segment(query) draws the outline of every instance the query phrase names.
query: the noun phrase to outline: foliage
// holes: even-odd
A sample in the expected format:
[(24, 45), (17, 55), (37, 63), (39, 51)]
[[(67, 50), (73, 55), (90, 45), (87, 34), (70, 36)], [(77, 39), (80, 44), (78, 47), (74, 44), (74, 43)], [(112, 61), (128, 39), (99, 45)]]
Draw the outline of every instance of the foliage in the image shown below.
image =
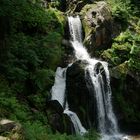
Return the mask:
[(99, 134), (96, 134), (98, 133), (94, 130), (90, 130), (87, 134), (83, 136), (77, 135), (68, 135), (64, 133), (65, 134), (55, 133), (57, 134), (52, 134), (50, 131), (49, 127), (47, 125), (47, 127), (42, 125), (41, 122), (36, 121), (36, 122), (31, 123), (31, 122), (24, 123), (25, 135), (26, 140), (43, 140), (41, 139), (46, 140), (98, 140), (99, 138)]
[(7, 81), (3, 80), (5, 79), (0, 78), (1, 79), (0, 86), (0, 118), (5, 117), (9, 118), (7, 119), (11, 119), (25, 121), (29, 112), (27, 106), (24, 105), (24, 103), (22, 104), (19, 103), (15, 96), (13, 96), (12, 92), (8, 85)]
[[(108, 61), (114, 66), (118, 65), (126, 61), (128, 61), (128, 65), (130, 70), (134, 71), (138, 70), (139, 72), (140, 64), (140, 48), (139, 50), (140, 41), (139, 28), (137, 23), (137, 26), (136, 27), (136, 23), (132, 22), (134, 23), (129, 23), (130, 25), (129, 29), (125, 30), (125, 31), (120, 33), (120, 35), (116, 37), (113, 41), (112, 48), (104, 51), (101, 56)], [(137, 18), (135, 19), (137, 22), (138, 23)], [(131, 19), (130, 21), (132, 21)]]
[(41, 122), (37, 121), (35, 122), (27, 122), (23, 124), (23, 127), (25, 131), (25, 135), (24, 133), (25, 137), (25, 139), (28, 140), (40, 140), (44, 139), (45, 140), (46, 138), (47, 133), (47, 129), (44, 125), (43, 126)]
[(64, 52), (61, 43), (64, 33), (64, 29), (65, 19), (63, 13), (54, 8), (50, 8), (46, 9), (41, 6), (41, 0), (2, 0), (0, 7), (0, 27), (1, 25), (0, 34), (0, 86), (0, 118), (5, 118), (14, 120), (19, 122), (23, 125), (26, 139), (32, 140), (39, 139), (45, 139), (47, 133), (50, 132), (49, 127), (47, 123), (47, 117), (45, 113), (45, 108), (47, 98), (48, 99), (50, 89), (54, 81), (54, 72), (58, 64), (61, 63), (61, 58)]
[(100, 136), (98, 135), (100, 134), (96, 134), (98, 133), (94, 130), (89, 130), (89, 132), (83, 136), (77, 135), (76, 136), (72, 135), (60, 134), (58, 133), (54, 135), (48, 135), (46, 140), (98, 140)]
[(130, 7), (131, 1), (129, 0), (107, 0), (111, 7), (111, 9), (113, 17), (117, 19), (117, 20), (126, 21), (127, 21), (127, 20), (129, 17), (131, 10), (131, 5)]

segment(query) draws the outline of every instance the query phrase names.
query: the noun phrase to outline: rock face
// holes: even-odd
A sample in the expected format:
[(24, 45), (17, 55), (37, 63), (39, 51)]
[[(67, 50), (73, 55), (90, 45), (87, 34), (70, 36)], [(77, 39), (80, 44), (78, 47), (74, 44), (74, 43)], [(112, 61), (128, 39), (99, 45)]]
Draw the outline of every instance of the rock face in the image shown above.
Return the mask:
[(111, 13), (109, 8), (107, 4), (103, 1), (102, 1), (97, 2), (97, 3), (84, 6), (84, 8), (82, 8), (81, 13), (80, 11), (82, 21), (85, 34), (85, 36), (84, 43), (87, 48), (88, 46), (88, 48), (91, 53), (91, 54), (95, 54), (95, 50), (96, 51), (100, 49), (105, 49), (109, 47), (110, 47), (111, 43), (112, 35), (111, 37), (112, 29), (112, 22)]
[(23, 132), (20, 124), (17, 123), (13, 121), (5, 119), (1, 119), (3, 120), (0, 120), (0, 133), (1, 137), (0, 135), (0, 140), (23, 140), (24, 139), (23, 136), (22, 132), (23, 134)]
[(91, 93), (87, 87), (85, 76), (85, 70), (86, 62), (76, 61), (72, 66), (67, 69), (66, 89), (67, 98), (70, 110), (74, 111), (77, 114), (81, 121), (83, 126), (86, 128), (90, 128), (90, 127), (94, 126), (96, 121), (95, 120), (96, 116), (95, 109), (94, 94), (91, 94)]

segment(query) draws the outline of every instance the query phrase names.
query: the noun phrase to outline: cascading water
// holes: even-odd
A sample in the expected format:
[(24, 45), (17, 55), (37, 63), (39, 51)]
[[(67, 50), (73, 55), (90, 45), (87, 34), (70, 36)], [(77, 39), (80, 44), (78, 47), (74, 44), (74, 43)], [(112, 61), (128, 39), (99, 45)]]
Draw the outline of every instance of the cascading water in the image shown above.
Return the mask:
[[(75, 55), (78, 61), (79, 60), (85, 60), (89, 63), (88, 64), (85, 69), (85, 78), (91, 80), (91, 85), (94, 90), (94, 95), (96, 99), (97, 106), (98, 126), (98, 128), (102, 136), (102, 139), (107, 140), (118, 140), (120, 136), (119, 137), (118, 127), (115, 115), (114, 115), (111, 102), (111, 97), (110, 78), (109, 73), (108, 66), (107, 62), (102, 61), (94, 59), (91, 59), (91, 58), (87, 51), (84, 47), (82, 43), (82, 27), (81, 22), (79, 16), (75, 16), (77, 17), (68, 17), (69, 26), (70, 30), (71, 38), (71, 42), (75, 51)], [(101, 64), (99, 65), (101, 65), (104, 72), (104, 77), (101, 70), (97, 70), (97, 65)]]
[[(110, 78), (109, 73), (108, 66), (107, 62), (102, 61), (94, 59), (91, 58), (87, 51), (84, 47), (82, 43), (82, 27), (81, 22), (79, 16), (75, 16), (77, 17), (68, 17), (68, 20), (71, 38), (71, 42), (75, 51), (75, 56), (77, 60), (86, 60), (88, 64), (85, 68), (85, 79), (91, 84), (87, 86), (89, 87), (90, 86), (96, 99), (97, 108), (98, 124), (98, 128), (100, 132), (102, 137), (101, 139), (104, 140), (119, 140), (123, 138), (122, 135), (119, 134), (118, 127), (115, 115), (114, 115), (112, 106), (111, 101), (111, 97)], [(72, 122), (75, 129), (75, 132), (82, 135), (87, 132), (85, 128), (82, 125), (77, 115), (73, 112), (69, 110), (69, 106), (67, 100), (65, 96), (66, 84), (66, 74), (67, 68), (62, 68), (58, 67), (56, 71), (55, 81), (54, 86), (53, 86), (51, 91), (52, 95), (52, 100), (57, 100), (61, 104), (64, 109), (64, 113), (68, 115), (70, 118)]]
[(55, 78), (55, 82), (51, 90), (51, 96), (52, 94), (51, 100), (56, 100), (61, 104), (64, 109), (64, 113), (68, 115), (70, 118), (73, 124), (76, 134), (78, 134), (82, 135), (86, 133), (87, 132), (85, 128), (82, 125), (76, 113), (73, 112), (69, 110), (68, 102), (67, 101), (65, 96), (66, 84), (66, 74), (67, 68), (64, 68), (58, 67), (56, 71)]
[[(111, 102), (111, 94), (110, 81), (108, 68), (108, 64), (105, 62), (92, 59), (89, 61), (89, 65), (86, 68), (86, 77), (88, 77), (87, 74), (88, 73), (94, 88), (97, 105), (98, 121), (98, 126), (101, 133), (106, 134), (117, 134), (118, 132), (118, 127), (115, 115), (114, 115)], [(105, 74), (104, 78), (102, 72), (103, 71), (98, 70), (97, 72), (97, 64), (100, 64), (103, 68)], [(103, 79), (105, 79), (105, 84)]]

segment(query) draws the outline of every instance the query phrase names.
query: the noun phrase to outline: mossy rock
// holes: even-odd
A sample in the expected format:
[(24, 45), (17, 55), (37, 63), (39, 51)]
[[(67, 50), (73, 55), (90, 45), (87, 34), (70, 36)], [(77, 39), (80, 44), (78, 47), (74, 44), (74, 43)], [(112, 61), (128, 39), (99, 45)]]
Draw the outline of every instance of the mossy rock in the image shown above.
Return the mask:
[(88, 22), (87, 11), (88, 13), (91, 9), (95, 9), (97, 5), (95, 4), (87, 4), (81, 11), (80, 13), (81, 17), (84, 30), (85, 34), (85, 38), (89, 36), (93, 29), (94, 31), (95, 29), (95, 27), (91, 27), (89, 20)]
[(114, 49), (110, 48), (112, 49), (108, 49), (102, 52), (100, 56), (102, 59), (108, 62), (110, 67), (113, 67), (122, 63), (122, 59), (120, 57), (115, 54)]
[(119, 79), (123, 78), (124, 77), (128, 74), (129, 69), (128, 68), (128, 62), (127, 61), (117, 66), (112, 68), (111, 71), (111, 76), (116, 78)]
[(131, 46), (133, 46), (129, 43), (127, 42), (123, 44), (113, 43), (112, 47), (114, 50), (120, 52), (118, 53), (124, 52), (129, 53), (131, 50)]
[(100, 1), (92, 4), (88, 4), (83, 7), (80, 13), (80, 14), (82, 21), (84, 31), (85, 35), (84, 42), (85, 46), (89, 49), (90, 53), (95, 56), (97, 53), (95, 52), (103, 49), (108, 48), (110, 47), (112, 36), (111, 38), (112, 30), (112, 23), (111, 12), (108, 5), (105, 1)]

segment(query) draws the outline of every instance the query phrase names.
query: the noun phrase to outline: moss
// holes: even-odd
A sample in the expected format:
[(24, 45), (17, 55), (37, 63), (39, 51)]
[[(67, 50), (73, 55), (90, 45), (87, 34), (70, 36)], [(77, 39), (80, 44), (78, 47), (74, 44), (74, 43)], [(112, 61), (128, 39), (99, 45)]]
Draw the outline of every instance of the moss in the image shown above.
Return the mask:
[(129, 43), (127, 42), (122, 44), (114, 43), (113, 43), (112, 47), (114, 50), (115, 51), (124, 52), (129, 53), (131, 49), (131, 46), (133, 46)]
[(101, 55), (101, 59), (102, 57), (105, 61), (109, 62), (109, 63), (112, 67), (117, 65), (121, 64), (121, 58), (116, 55), (114, 51), (114, 49), (110, 49), (103, 51), (103, 53)]
[(128, 67), (128, 62), (127, 61), (117, 66), (112, 68), (111, 73), (112, 76), (118, 78), (116, 79), (120, 79), (126, 76), (129, 70)]

